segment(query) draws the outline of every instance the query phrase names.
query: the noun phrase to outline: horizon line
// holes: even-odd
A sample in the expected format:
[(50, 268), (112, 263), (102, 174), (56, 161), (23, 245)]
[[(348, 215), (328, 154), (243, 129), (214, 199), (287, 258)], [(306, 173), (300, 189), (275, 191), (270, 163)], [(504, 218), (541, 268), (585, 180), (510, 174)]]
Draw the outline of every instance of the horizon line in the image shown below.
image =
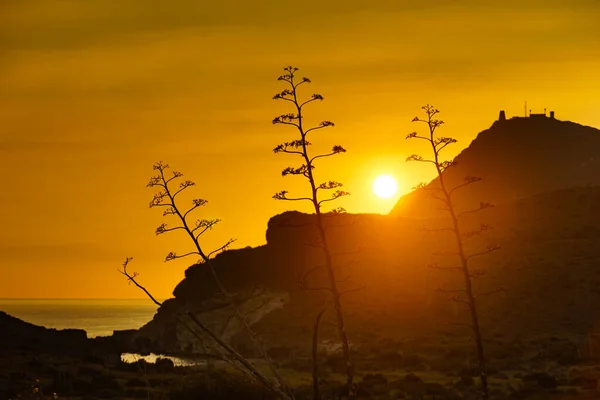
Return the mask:
[[(88, 298), (74, 297), (11, 297), (1, 298), (0, 296), (0, 301), (3, 300), (147, 300), (151, 301), (148, 297), (133, 298), (127, 298), (105, 297), (92, 297)], [(157, 300), (166, 300), (174, 297), (170, 297), (168, 298), (157, 298)]]

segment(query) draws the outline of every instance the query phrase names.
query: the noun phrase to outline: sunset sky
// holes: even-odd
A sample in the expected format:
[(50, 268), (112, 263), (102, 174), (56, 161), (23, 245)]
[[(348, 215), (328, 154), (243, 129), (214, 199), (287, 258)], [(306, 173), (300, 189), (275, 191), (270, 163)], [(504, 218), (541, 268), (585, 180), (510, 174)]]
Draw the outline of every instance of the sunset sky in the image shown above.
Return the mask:
[(313, 82), (303, 94), (321, 93), (326, 99), (307, 108), (307, 121), (333, 120), (337, 125), (313, 137), (318, 149), (341, 143), (349, 152), (321, 162), (316, 171), (318, 180), (340, 180), (352, 195), (338, 202), (350, 212), (388, 213), (399, 196), (386, 200), (375, 198), (370, 187), (379, 174), (395, 175), (402, 193), (431, 176), (418, 166), (403, 162), (415, 149), (415, 143), (403, 140), (415, 127), (409, 123), (423, 104), (432, 103), (442, 111), (445, 133), (460, 139), (450, 156), (467, 146), (478, 132), (489, 127), (503, 108), (509, 116), (523, 115), (525, 100), (532, 111), (555, 110), (557, 118), (600, 128), (600, 0), (451, 1), (355, 0), (250, 1), (146, 0), (4, 0), (0, 2), (0, 150), (4, 178), (0, 214), (0, 297), (142, 297), (142, 293), (126, 283), (116, 270), (127, 256), (135, 257), (131, 267), (158, 297), (167, 298), (193, 259), (163, 263), (168, 251), (189, 252), (191, 242), (177, 233), (156, 237), (153, 230), (164, 220), (159, 210), (147, 208), (154, 190), (145, 187), (155, 161), (163, 160), (198, 184), (189, 193), (209, 200), (201, 216), (224, 220), (203, 242), (209, 251), (231, 237), (237, 238), (234, 248), (264, 244), (268, 218), (287, 209), (309, 210), (308, 204), (278, 202), (270, 197), (281, 189), (300, 194), (307, 187), (300, 177), (281, 177), (281, 170), (298, 160), (271, 151), (278, 143), (294, 139), (292, 128), (271, 125), (273, 117), (291, 111), (285, 102), (271, 100), (284, 87), (276, 80), (285, 65), (294, 65)]

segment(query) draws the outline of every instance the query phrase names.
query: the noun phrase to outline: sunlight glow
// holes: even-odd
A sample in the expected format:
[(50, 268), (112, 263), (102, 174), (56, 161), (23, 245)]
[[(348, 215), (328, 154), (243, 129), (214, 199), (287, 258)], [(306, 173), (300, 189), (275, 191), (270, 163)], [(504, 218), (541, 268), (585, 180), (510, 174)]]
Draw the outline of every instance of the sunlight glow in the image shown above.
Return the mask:
[(395, 195), (398, 188), (396, 180), (392, 176), (386, 175), (382, 175), (377, 177), (373, 184), (373, 190), (376, 195), (381, 198), (389, 198)]

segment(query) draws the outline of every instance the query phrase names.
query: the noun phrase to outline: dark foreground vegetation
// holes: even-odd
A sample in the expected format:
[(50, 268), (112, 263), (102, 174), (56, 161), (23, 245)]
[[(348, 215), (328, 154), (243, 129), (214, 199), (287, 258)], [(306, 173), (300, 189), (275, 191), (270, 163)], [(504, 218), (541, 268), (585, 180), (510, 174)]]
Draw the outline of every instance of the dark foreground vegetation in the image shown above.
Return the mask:
[[(222, 362), (189, 367), (176, 367), (171, 360), (160, 359), (153, 365), (142, 360), (132, 363), (122, 363), (116, 348), (97, 340), (75, 343), (68, 352), (60, 348), (61, 339), (72, 342), (72, 337), (56, 339), (65, 333), (41, 329), (27, 336), (27, 345), (21, 341), (4, 342), (0, 359), (0, 398), (5, 399), (163, 399), (175, 400), (200, 399), (277, 399), (274, 394)], [(414, 399), (441, 400), (478, 398), (477, 382), (478, 378), (477, 358), (471, 344), (456, 335), (440, 333), (426, 337), (398, 340), (375, 337), (367, 338), (355, 358), (362, 370), (356, 377), (358, 397), (366, 399)], [(487, 342), (490, 397), (497, 399), (597, 399), (600, 394), (597, 387), (600, 377), (600, 339), (589, 336), (587, 343), (573, 341), (565, 337), (542, 337), (510, 340), (497, 337)], [(270, 353), (276, 361), (284, 378), (293, 388), (296, 399), (312, 399), (310, 355), (287, 348), (273, 348)], [(345, 392), (345, 366), (341, 352), (323, 354), (320, 381), (322, 399), (342, 399)], [(14, 326), (16, 319), (1, 317), (0, 328), (23, 332), (24, 325)], [(267, 366), (256, 360), (256, 366), (266, 371)], [(46, 350), (35, 344), (44, 343)]]

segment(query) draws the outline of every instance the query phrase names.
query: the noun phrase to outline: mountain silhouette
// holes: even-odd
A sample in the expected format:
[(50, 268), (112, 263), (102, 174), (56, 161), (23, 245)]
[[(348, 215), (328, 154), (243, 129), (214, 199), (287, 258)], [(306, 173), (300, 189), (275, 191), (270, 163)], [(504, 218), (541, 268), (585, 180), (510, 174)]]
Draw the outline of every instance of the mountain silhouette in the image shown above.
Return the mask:
[[(516, 117), (505, 120), (501, 118), (493, 123), (490, 128), (479, 133), (474, 141), (455, 158), (456, 166), (448, 169), (445, 173), (445, 179), (451, 188), (461, 184), (468, 175), (484, 179), (455, 193), (457, 207), (467, 208), (475, 206), (482, 201), (498, 204), (538, 194), (566, 188), (600, 185), (600, 130), (568, 121), (561, 121), (553, 118), (535, 114), (529, 117)], [(440, 203), (431, 198), (425, 193), (418, 191), (402, 197), (391, 212), (397, 215), (419, 215), (424, 216), (435, 215)], [(439, 185), (437, 177), (428, 186), (435, 187)], [(439, 134), (443, 135), (443, 126)]]
[[(546, 117), (530, 117), (498, 121), (482, 133), (456, 158), (458, 165), (446, 172), (451, 184), (460, 183), (465, 175), (481, 176), (485, 179), (470, 186), (456, 199), (460, 207), (469, 207), (482, 201), (494, 202), (497, 206), (464, 217), (465, 229), (475, 229), (484, 222), (495, 228), (469, 241), (466, 252), (476, 252), (489, 244), (499, 245), (501, 249), (475, 261), (472, 266), (484, 273), (475, 283), (477, 291), (484, 293), (504, 286), (504, 291), (481, 299), (483, 336), (515, 340), (520, 337), (538, 338), (531, 346), (538, 346), (544, 337), (569, 334), (570, 340), (560, 349), (575, 358), (578, 340), (587, 340), (600, 331), (600, 219), (600, 160), (600, 130)], [(438, 288), (462, 287), (460, 274), (428, 268), (427, 264), (451, 265), (451, 259), (432, 256), (435, 251), (453, 249), (454, 239), (450, 234), (426, 232), (421, 227), (439, 228), (449, 226), (446, 216), (434, 209), (440, 206), (416, 191), (401, 199), (390, 215), (342, 214), (328, 219), (331, 245), (339, 267), (342, 290), (365, 287), (344, 297), (351, 339), (356, 347), (368, 347), (384, 338), (412, 337), (423, 335), (455, 335), (462, 327), (447, 322), (463, 323), (468, 316)], [(297, 285), (304, 273), (320, 263), (320, 249), (314, 246), (314, 216), (295, 212), (286, 212), (270, 219), (267, 231), (267, 244), (261, 247), (226, 251), (213, 259), (216, 270), (267, 345), (305, 349), (309, 345), (314, 317), (326, 303), (327, 293), (303, 290)], [(218, 292), (205, 265), (193, 265), (185, 272), (185, 279), (174, 289), (174, 298), (166, 301), (153, 320), (137, 332), (136, 340), (154, 344), (158, 350), (176, 353), (205, 350), (187, 330), (175, 324), (175, 314), (189, 309), (242, 352), (250, 348), (224, 299), (214, 294)], [(323, 344), (335, 336), (335, 326), (326, 322), (322, 328)], [(325, 276), (317, 272), (310, 275), (312, 285), (318, 286)]]

